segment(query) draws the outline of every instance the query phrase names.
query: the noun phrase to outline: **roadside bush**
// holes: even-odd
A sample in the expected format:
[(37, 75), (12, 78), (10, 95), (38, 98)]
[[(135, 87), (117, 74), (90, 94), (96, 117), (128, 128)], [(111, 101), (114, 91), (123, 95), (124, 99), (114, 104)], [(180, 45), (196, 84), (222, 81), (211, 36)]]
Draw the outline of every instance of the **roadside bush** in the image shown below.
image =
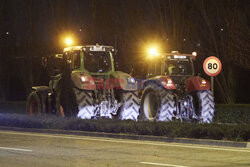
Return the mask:
[(107, 119), (97, 120), (84, 120), (72, 117), (61, 118), (59, 117), (48, 115), (42, 115), (38, 117), (34, 117), (26, 115), (14, 114), (0, 113), (0, 126), (6, 126), (28, 128), (58, 129), (96, 132), (117, 133), (121, 133), (143, 135), (165, 136), (169, 137), (193, 138), (202, 139), (228, 140), (235, 141), (250, 141), (250, 126), (249, 115), (250, 117), (249, 105), (241, 105), (235, 108), (229, 105), (222, 105), (217, 107), (214, 119), (214, 123), (210, 124), (181, 123), (179, 122), (147, 122), (141, 121), (137, 122), (126, 120), (128, 121), (112, 120)]
[(0, 102), (0, 113), (25, 113), (26, 111), (26, 102), (24, 101), (9, 101), (7, 102)]
[[(218, 123), (233, 123), (250, 124), (250, 104), (234, 104), (230, 105), (224, 104), (216, 104), (215, 107), (215, 115), (213, 121), (213, 122)], [(62, 85), (66, 86), (66, 87), (62, 93), (65, 94), (61, 97), (67, 97), (66, 99), (62, 99), (62, 101), (66, 101), (68, 102), (64, 104), (65, 106), (65, 110), (70, 111), (65, 114), (68, 116), (72, 116), (74, 117), (78, 111), (75, 96), (73, 92), (72, 93), (73, 89), (71, 81), (72, 80), (66, 79), (69, 78), (69, 74), (66, 74), (64, 80), (64, 84)], [(26, 105), (24, 101), (22, 102), (0, 102), (0, 113), (14, 113), (18, 114), (25, 113), (25, 107)], [(68, 99), (72, 99), (69, 102)], [(159, 130), (162, 131), (161, 127)], [(119, 127), (115, 127), (115, 129), (117, 128)]]
[(208, 127), (207, 136), (210, 138), (218, 140), (222, 140), (224, 137), (224, 133), (222, 132), (225, 132), (222, 127), (218, 126), (217, 124), (217, 126), (213, 125), (210, 127)]
[(215, 105), (215, 116), (213, 120), (214, 122), (227, 123), (243, 123), (250, 124), (250, 104), (234, 104), (230, 105), (222, 104), (219, 104)]

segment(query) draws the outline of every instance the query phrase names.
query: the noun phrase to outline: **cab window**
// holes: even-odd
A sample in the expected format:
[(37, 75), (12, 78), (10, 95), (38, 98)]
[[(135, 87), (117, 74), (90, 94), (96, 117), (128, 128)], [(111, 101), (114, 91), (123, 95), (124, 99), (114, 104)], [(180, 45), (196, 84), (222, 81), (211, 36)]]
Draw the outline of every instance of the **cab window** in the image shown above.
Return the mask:
[(78, 51), (74, 52), (73, 53), (73, 68), (75, 69), (80, 68), (80, 61), (81, 63), (80, 56), (80, 52)]
[(67, 64), (69, 64), (71, 68), (71, 69), (75, 69), (80, 68), (80, 61), (81, 63), (80, 56), (80, 51), (74, 51), (72, 52), (67, 52), (64, 54), (64, 58), (66, 59)]
[(160, 60), (155, 60), (155, 61), (149, 64), (148, 65), (148, 77), (159, 75), (161, 74), (161, 64)]

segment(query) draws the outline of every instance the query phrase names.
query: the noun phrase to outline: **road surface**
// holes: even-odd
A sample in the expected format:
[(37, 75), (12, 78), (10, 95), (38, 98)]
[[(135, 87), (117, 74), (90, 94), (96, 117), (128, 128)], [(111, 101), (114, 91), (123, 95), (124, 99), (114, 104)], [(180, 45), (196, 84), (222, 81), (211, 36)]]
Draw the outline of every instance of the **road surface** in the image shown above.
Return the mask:
[(136, 166), (149, 167), (165, 166), (174, 167), (197, 167), (201, 166), (214, 167), (250, 167), (250, 149), (244, 148), (219, 147), (194, 145), (169, 143), (119, 139), (103, 138), (69, 135), (62, 135), (22, 132), (7, 131), (1, 130), (0, 133), (0, 167), (35, 167), (65, 166), (108, 167), (138, 167)]

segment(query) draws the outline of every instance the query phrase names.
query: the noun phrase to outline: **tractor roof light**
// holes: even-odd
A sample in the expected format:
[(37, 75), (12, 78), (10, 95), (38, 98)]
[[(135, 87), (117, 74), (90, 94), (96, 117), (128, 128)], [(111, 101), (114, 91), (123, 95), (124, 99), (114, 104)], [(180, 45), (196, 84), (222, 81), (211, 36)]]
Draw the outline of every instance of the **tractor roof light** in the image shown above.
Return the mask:
[(158, 57), (160, 55), (157, 47), (153, 46), (155, 47), (149, 47), (147, 51), (148, 58), (152, 59), (153, 58)]
[(175, 54), (179, 54), (179, 52), (177, 51), (171, 51), (171, 53)]
[(102, 52), (102, 51), (106, 52), (107, 50), (107, 52), (111, 51), (112, 52), (116, 50), (111, 46), (97, 45), (87, 45), (85, 46), (86, 50), (93, 51)]
[(64, 41), (67, 46), (72, 46), (73, 42), (73, 39), (69, 37), (67, 37), (67, 39), (66, 37)]
[(195, 57), (197, 56), (197, 52), (192, 52), (192, 56), (196, 56)]
[(64, 48), (63, 52), (65, 52), (68, 53), (66, 52), (78, 51), (83, 49), (83, 46), (70, 46), (65, 48)]
[(155, 48), (150, 48), (149, 50), (149, 54), (152, 55), (157, 55), (158, 53), (157, 49)]
[(180, 55), (174, 55), (174, 59), (186, 59), (186, 56)]

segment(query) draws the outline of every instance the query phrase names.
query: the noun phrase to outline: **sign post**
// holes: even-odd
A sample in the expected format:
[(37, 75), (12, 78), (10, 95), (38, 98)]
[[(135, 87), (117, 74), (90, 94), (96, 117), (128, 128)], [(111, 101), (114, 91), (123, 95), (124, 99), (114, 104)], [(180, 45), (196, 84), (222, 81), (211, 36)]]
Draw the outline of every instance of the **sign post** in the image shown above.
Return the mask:
[(211, 56), (207, 58), (206, 58), (203, 64), (203, 69), (205, 73), (211, 77), (211, 90), (214, 95), (214, 77), (218, 75), (221, 72), (222, 66), (221, 62), (217, 57)]
[(211, 89), (213, 96), (214, 94), (214, 78), (215, 77), (211, 76)]

